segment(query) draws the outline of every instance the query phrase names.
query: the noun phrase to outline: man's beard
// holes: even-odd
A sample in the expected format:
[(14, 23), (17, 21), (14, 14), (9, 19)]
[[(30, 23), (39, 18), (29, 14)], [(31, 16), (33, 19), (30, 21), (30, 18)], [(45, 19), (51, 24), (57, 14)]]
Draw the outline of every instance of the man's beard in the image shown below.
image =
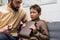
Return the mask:
[(18, 10), (19, 9), (15, 7), (13, 3), (10, 4), (12, 9), (17, 12)]

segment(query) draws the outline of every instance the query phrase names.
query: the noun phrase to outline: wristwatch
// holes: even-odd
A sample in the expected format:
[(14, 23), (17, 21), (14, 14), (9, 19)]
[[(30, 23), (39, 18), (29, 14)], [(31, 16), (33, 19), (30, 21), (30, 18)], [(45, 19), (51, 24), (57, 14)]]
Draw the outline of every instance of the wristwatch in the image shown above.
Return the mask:
[(13, 26), (9, 25), (8, 26), (8, 30), (13, 30)]

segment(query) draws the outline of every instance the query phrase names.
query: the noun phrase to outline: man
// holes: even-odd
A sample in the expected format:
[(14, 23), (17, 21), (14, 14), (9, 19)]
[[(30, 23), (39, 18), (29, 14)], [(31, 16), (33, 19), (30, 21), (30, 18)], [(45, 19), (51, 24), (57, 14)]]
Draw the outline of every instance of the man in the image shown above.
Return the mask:
[(41, 9), (36, 3), (34, 6), (33, 4), (30, 8), (30, 13), (31, 21), (29, 22), (35, 22), (35, 25), (31, 25), (29, 28), (33, 30), (31, 35), (30, 38), (31, 39), (26, 38), (22, 38), (22, 40), (49, 40), (48, 30), (46, 22), (40, 19), (39, 17), (41, 14)]
[[(9, 0), (9, 3), (7, 5), (0, 7), (0, 40), (15, 40), (17, 39), (15, 38), (18, 34), (17, 27), (18, 29), (21, 21), (24, 23), (27, 22), (26, 13), (21, 7), (22, 0)], [(9, 39), (7, 39), (7, 38), (8, 38)]]

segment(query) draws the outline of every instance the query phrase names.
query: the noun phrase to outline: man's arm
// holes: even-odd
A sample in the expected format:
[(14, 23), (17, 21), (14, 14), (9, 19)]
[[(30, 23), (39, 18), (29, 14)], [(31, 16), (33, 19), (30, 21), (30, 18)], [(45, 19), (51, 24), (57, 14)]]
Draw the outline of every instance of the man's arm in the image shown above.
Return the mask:
[(23, 14), (22, 18), (21, 22), (22, 20), (22, 25), (21, 23), (19, 28), (21, 29), (25, 27), (26, 26), (26, 22), (28, 22), (28, 20), (26, 12), (23, 10), (23, 12), (22, 16)]
[(25, 23), (28, 21), (27, 15), (25, 11), (23, 9), (23, 15), (24, 15), (22, 19), (22, 22)]

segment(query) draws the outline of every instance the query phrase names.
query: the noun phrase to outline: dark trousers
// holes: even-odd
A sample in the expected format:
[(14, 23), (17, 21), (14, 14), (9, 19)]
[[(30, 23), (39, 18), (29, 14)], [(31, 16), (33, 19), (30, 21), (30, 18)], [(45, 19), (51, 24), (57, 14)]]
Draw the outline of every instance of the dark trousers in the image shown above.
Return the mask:
[(18, 40), (18, 38), (17, 37), (13, 37), (13, 36), (0, 33), (0, 40)]

